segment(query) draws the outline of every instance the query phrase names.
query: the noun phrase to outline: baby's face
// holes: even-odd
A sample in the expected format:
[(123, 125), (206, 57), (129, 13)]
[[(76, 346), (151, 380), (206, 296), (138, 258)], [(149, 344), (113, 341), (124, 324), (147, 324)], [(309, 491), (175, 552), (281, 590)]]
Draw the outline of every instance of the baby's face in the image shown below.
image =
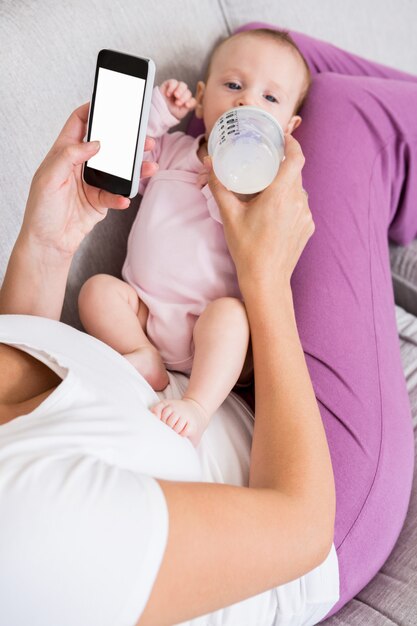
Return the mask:
[(293, 115), (294, 108), (302, 92), (306, 78), (304, 64), (295, 50), (288, 46), (267, 38), (244, 36), (225, 42), (215, 54), (207, 83), (199, 81), (196, 94), (197, 104), (195, 112), (197, 117), (204, 120), (207, 139), (218, 117), (230, 108), (246, 105), (258, 106), (274, 116), (281, 126), (284, 132), (291, 132), (301, 123), (301, 117)]

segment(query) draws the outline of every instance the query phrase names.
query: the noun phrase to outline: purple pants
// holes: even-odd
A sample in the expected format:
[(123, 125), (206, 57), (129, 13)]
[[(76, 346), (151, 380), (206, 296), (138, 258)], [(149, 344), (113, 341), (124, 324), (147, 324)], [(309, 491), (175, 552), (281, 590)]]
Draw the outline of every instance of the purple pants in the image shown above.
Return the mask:
[[(410, 406), (400, 356), (389, 258), (388, 237), (398, 244), (407, 244), (417, 236), (417, 78), (366, 60), (303, 34), (291, 33), (306, 59), (314, 76), (313, 84), (302, 112), (303, 123), (293, 134), (301, 144), (306, 160), (302, 174), (316, 228), (295, 269), (291, 280), (298, 329), (329, 444), (335, 477), (337, 504), (334, 541), (340, 566), (340, 600), (326, 616), (333, 615), (368, 583), (383, 565), (393, 548), (404, 523), (410, 498), (414, 464), (414, 442)], [(203, 131), (194, 119), (189, 130), (194, 135)], [(237, 29), (242, 31), (271, 24), (252, 23)]]

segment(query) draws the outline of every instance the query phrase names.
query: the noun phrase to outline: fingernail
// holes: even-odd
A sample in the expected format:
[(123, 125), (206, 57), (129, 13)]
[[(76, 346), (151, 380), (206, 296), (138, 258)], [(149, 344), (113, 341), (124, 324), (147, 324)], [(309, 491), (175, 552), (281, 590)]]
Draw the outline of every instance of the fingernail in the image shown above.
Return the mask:
[(96, 149), (94, 150), (98, 150), (100, 147), (100, 141), (96, 141), (98, 140), (89, 142), (88, 141), (89, 147)]

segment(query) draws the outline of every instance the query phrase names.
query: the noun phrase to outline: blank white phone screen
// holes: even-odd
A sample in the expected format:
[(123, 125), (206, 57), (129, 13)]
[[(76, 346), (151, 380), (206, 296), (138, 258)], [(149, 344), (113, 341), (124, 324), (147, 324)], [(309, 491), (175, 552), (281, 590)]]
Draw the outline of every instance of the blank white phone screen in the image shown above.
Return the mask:
[(100, 67), (98, 75), (93, 119), (91, 128), (90, 141), (100, 140), (100, 151), (86, 163), (90, 167), (131, 181), (140, 118), (144, 94), (145, 80), (141, 78)]

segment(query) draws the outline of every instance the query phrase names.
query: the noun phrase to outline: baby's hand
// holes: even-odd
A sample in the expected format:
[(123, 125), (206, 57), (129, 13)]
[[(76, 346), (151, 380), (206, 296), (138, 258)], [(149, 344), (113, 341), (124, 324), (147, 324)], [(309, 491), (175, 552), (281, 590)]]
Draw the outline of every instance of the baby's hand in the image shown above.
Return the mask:
[(160, 84), (160, 90), (166, 101), (169, 111), (173, 115), (179, 120), (183, 119), (189, 111), (194, 109), (196, 105), (196, 100), (193, 96), (186, 83), (177, 81), (176, 79), (169, 79)]

